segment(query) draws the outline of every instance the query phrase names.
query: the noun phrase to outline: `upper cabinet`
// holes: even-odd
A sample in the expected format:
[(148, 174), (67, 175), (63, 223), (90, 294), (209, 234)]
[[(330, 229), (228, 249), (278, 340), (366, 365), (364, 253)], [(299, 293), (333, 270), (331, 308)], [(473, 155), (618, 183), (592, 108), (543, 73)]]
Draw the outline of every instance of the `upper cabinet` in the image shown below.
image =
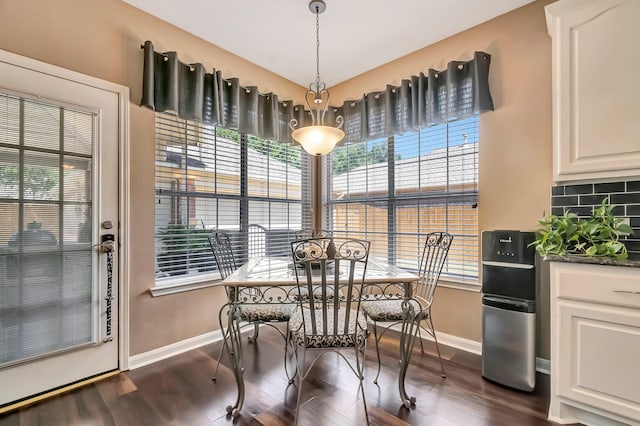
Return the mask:
[(553, 111), (554, 181), (640, 177), (640, 0), (561, 0), (545, 7), (548, 31), (552, 38), (553, 72)]

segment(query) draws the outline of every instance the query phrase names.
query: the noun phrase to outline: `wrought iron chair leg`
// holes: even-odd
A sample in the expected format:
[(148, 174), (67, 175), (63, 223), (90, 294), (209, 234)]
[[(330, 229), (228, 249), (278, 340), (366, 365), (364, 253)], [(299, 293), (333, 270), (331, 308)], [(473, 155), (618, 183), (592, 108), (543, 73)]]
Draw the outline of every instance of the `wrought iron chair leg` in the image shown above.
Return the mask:
[(219, 319), (220, 329), (222, 330), (223, 340), (223, 344), (220, 350), (218, 355), (216, 368), (214, 374), (212, 378), (213, 381), (216, 381), (217, 377), (218, 370), (220, 365), (222, 356), (225, 349), (229, 350), (228, 344), (228, 340), (230, 335), (230, 330), (228, 326), (225, 330), (222, 320), (222, 316), (225, 305), (219, 310)]
[(239, 314), (236, 307), (232, 307), (229, 312), (228, 328), (229, 332), (229, 343), (234, 375), (237, 387), (237, 395), (235, 403), (226, 407), (227, 414), (235, 419), (239, 414), (244, 402), (245, 394), (245, 388), (243, 374), (244, 370), (243, 365), (243, 361), (241, 341), (240, 326), (237, 318)]
[(298, 378), (298, 393), (296, 403), (296, 408), (294, 421), (294, 425), (297, 425), (299, 416), (301, 396), (302, 392), (302, 387), (304, 380), (304, 368), (306, 356), (306, 349), (302, 347), (302, 357), (298, 356), (298, 348), (296, 348), (295, 353), (296, 360), (297, 364)]
[(442, 374), (441, 375), (444, 379), (446, 376), (440, 351), (438, 341), (436, 335), (435, 329), (432, 322), (431, 316), (429, 314), (428, 320), (429, 318), (430, 327), (432, 331), (436, 348), (438, 355), (441, 367)]
[(217, 362), (216, 368), (214, 374), (212, 378), (213, 381), (216, 381), (217, 377), (218, 370), (221, 362), (221, 358), (226, 347), (228, 350), (227, 345), (227, 341), (229, 337), (228, 332), (224, 332), (223, 335), (223, 344), (219, 352)]
[(417, 330), (418, 332), (418, 337), (420, 342), (421, 352), (422, 353), (424, 354), (425, 353), (424, 350), (423, 343), (421, 335), (420, 327), (419, 326)]
[(284, 360), (284, 364), (285, 372), (287, 376), (289, 384), (293, 384), (298, 371), (297, 360), (294, 362), (293, 366), (294, 370), (293, 373), (289, 373), (289, 368), (288, 366), (291, 358), (293, 358), (296, 354), (292, 346), (289, 334), (289, 326), (287, 322), (285, 343)]
[(378, 384), (378, 380), (381, 369), (381, 361), (380, 357), (378, 341), (379, 339), (377, 332), (377, 323), (374, 321), (373, 331), (376, 350), (377, 360), (377, 372), (376, 376), (373, 381), (374, 384)]
[(410, 408), (415, 404), (416, 398), (409, 395), (406, 390), (405, 381), (407, 371), (415, 338), (418, 334), (414, 327), (419, 328), (419, 325), (416, 321), (416, 313), (412, 305), (403, 301), (402, 306), (404, 316), (402, 324), (402, 330), (400, 338), (400, 368), (398, 384), (401, 398), (405, 407)]
[[(362, 350), (356, 347), (355, 352), (357, 368), (360, 383), (359, 385), (361, 393), (364, 406), (366, 420), (366, 424), (369, 425), (370, 423), (367, 406), (365, 393), (364, 388), (364, 370), (366, 351), (366, 344), (364, 344)], [(359, 358), (362, 357), (362, 359)]]
[(257, 340), (259, 333), (259, 324), (258, 322), (254, 322), (254, 330), (252, 336), (250, 336), (248, 340), (250, 344), (251, 343), (255, 342)]

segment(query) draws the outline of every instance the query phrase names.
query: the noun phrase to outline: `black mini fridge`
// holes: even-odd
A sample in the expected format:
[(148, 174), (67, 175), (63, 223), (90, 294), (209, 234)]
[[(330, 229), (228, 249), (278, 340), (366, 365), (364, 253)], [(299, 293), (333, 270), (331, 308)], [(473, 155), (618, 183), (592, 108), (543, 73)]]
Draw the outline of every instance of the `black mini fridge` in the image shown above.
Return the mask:
[(535, 239), (535, 233), (507, 230), (497, 230), (482, 232), (482, 375), (487, 379), (522, 391), (533, 391), (535, 386), (536, 322), (536, 286), (535, 249), (529, 246)]

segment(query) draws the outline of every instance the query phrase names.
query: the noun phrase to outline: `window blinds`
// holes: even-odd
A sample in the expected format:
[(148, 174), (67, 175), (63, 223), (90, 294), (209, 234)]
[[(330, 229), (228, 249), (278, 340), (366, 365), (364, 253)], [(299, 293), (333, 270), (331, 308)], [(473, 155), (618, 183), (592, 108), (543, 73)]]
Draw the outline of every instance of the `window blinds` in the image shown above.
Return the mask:
[(445, 231), (453, 234), (454, 238), (443, 273), (454, 279), (478, 281), (478, 227), (477, 223), (478, 175), (478, 116), (473, 117), (423, 129), (421, 131), (344, 146), (337, 148), (326, 161), (327, 180), (323, 192), (325, 215), (334, 232), (372, 240), (372, 255), (382, 257), (399, 266), (417, 270), (426, 232)]
[(192, 121), (183, 120), (166, 113), (157, 113), (156, 118), (156, 196), (155, 219), (156, 241), (156, 277), (159, 284), (168, 283), (185, 276), (217, 278), (217, 274), (207, 237), (213, 229), (229, 233), (237, 262), (242, 265), (251, 256), (270, 255), (289, 255), (288, 243), (299, 229), (311, 226), (308, 157), (302, 153), (299, 147), (240, 134), (236, 131), (208, 126)]

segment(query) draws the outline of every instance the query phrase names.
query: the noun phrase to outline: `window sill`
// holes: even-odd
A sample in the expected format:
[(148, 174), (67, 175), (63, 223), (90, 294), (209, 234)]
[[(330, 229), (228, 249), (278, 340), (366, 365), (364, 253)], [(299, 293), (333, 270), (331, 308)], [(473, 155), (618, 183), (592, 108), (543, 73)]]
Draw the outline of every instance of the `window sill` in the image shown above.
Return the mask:
[(480, 282), (476, 281), (468, 281), (458, 280), (450, 278), (444, 277), (439, 278), (438, 287), (444, 287), (459, 290), (475, 292), (481, 292), (481, 286)]
[(188, 276), (177, 278), (161, 278), (156, 280), (154, 286), (149, 289), (149, 290), (153, 297), (164, 296), (213, 286), (218, 284), (221, 280), (217, 274), (209, 274), (193, 277)]

